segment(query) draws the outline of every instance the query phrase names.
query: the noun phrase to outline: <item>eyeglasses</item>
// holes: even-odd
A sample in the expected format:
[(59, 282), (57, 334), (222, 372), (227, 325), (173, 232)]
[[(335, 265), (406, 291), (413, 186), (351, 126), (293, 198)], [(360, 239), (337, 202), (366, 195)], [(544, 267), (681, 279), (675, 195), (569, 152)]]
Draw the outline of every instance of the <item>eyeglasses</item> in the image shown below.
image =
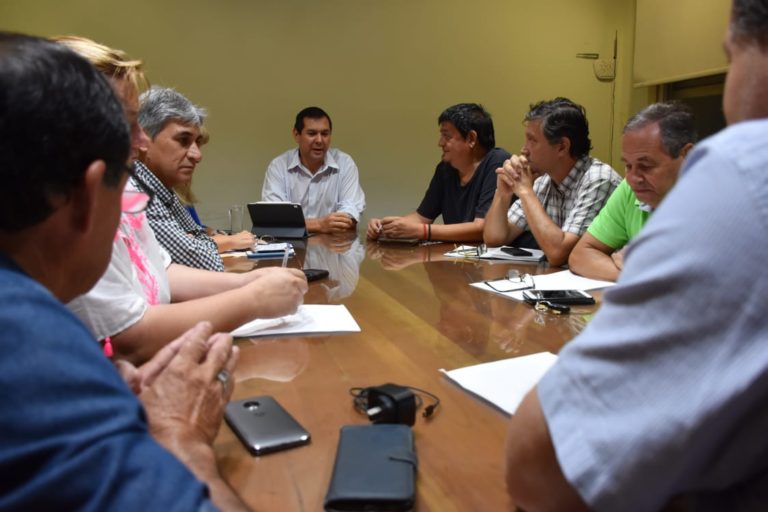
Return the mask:
[(456, 255), (466, 258), (478, 258), (486, 252), (486, 245), (481, 243), (478, 247), (466, 246), (458, 246), (454, 245), (454, 250), (450, 252)]
[(130, 188), (123, 191), (122, 200), (122, 212), (128, 214), (137, 214), (146, 210), (154, 198), (155, 194), (135, 173), (132, 165), (127, 165), (125, 169), (129, 176), (140, 188), (136, 189)]
[(518, 290), (531, 289), (535, 287), (533, 276), (527, 273), (521, 274), (516, 270), (510, 270), (505, 278), (493, 281), (484, 281), (484, 284), (496, 292), (504, 293)]

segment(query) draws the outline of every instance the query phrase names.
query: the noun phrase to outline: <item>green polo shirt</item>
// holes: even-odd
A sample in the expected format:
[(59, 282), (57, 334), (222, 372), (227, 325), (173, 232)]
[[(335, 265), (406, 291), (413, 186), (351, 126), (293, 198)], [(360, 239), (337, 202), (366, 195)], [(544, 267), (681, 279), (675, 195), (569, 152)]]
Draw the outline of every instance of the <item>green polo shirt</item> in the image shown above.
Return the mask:
[(647, 221), (651, 212), (641, 209), (642, 204), (637, 198), (627, 182), (623, 180), (609, 198), (605, 205), (594, 220), (588, 229), (589, 233), (602, 243), (614, 249), (619, 249), (637, 235)]

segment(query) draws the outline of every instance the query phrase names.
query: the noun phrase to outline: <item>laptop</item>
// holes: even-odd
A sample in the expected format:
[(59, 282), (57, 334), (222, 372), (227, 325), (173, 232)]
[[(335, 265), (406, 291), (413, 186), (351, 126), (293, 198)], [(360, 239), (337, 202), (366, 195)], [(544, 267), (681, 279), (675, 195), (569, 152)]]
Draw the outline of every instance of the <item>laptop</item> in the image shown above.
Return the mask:
[(302, 239), (308, 236), (304, 217), (301, 205), (296, 203), (280, 202), (255, 202), (247, 204), (252, 223), (252, 233), (257, 236), (267, 235), (283, 239)]

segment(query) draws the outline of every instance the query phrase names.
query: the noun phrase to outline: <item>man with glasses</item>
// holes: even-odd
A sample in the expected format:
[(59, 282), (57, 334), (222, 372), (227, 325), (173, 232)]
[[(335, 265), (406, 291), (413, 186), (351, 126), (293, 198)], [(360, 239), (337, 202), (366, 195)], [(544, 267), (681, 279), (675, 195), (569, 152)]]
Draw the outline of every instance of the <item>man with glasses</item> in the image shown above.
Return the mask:
[[(197, 269), (172, 262), (168, 253), (160, 247), (148, 223), (143, 209), (150, 197), (128, 199), (115, 236), (110, 264), (102, 277), (91, 290), (70, 302), (68, 306), (88, 327), (95, 338), (102, 341), (106, 352), (135, 363), (145, 362), (174, 339), (201, 320), (210, 321), (214, 330), (228, 332), (255, 318), (272, 318), (295, 312), (308, 288), (303, 272), (295, 269), (266, 268), (238, 274)], [(90, 60), (103, 74), (110, 78), (121, 98), (132, 129), (134, 156), (146, 143), (145, 136), (138, 126), (138, 85), (144, 82), (140, 61), (130, 60), (125, 54), (84, 38), (70, 36), (57, 39)], [(136, 182), (130, 179), (126, 188), (127, 198), (141, 190)]]
[[(129, 154), (130, 135), (121, 104), (108, 82), (88, 62), (57, 43), (27, 36), (0, 33), (0, 177), (0, 342), (3, 355), (0, 359), (0, 508), (7, 510), (211, 510), (242, 510), (246, 508), (219, 475), (212, 447), (232, 388), (229, 376), (238, 358), (229, 335), (211, 335), (211, 327), (203, 322), (170, 345), (155, 359), (131, 373), (137, 400), (85, 327), (61, 304), (90, 289), (108, 265), (115, 232), (121, 215), (119, 205), (126, 179), (125, 164)], [(142, 209), (146, 198), (135, 196), (127, 200), (129, 209)]]

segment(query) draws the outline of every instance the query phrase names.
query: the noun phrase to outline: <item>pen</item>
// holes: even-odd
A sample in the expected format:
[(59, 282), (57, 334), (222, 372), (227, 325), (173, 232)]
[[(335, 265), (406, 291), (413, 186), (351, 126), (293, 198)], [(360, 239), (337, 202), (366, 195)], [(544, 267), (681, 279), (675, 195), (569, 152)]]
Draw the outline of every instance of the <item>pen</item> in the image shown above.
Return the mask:
[(289, 254), (289, 249), (290, 248), (286, 247), (283, 255), (281, 267), (284, 268), (287, 266), (287, 262)]

